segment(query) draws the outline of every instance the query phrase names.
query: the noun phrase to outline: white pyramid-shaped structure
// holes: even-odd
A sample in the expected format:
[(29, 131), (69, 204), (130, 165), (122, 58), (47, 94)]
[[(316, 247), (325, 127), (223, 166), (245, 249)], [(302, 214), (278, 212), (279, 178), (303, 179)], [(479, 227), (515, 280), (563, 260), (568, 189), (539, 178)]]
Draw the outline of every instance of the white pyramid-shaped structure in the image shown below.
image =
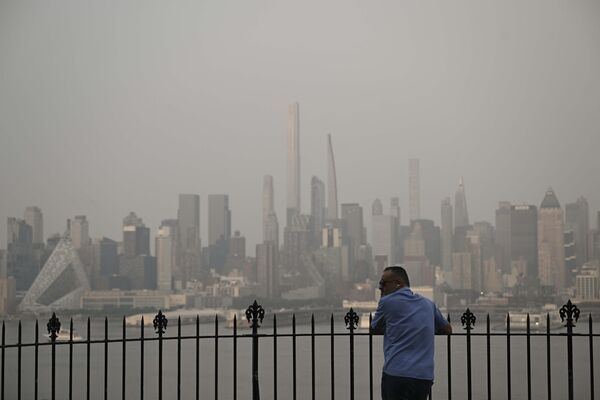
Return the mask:
[(89, 281), (76, 250), (67, 232), (59, 242), (46, 262), (20, 304), (19, 308), (23, 311), (34, 311), (38, 312), (62, 309), (80, 309), (80, 300), (83, 293), (90, 290)]

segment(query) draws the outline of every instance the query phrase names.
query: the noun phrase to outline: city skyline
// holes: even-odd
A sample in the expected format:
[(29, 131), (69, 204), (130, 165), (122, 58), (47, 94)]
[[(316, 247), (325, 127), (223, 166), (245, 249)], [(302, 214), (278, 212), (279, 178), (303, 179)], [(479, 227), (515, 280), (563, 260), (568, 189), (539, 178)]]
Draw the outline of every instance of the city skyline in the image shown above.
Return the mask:
[[(440, 199), (454, 194), (457, 177), (464, 176), (468, 191), (470, 219), (493, 221), (498, 200), (537, 205), (541, 194), (550, 184), (567, 204), (584, 195), (592, 211), (600, 209), (600, 189), (577, 178), (600, 168), (597, 154), (600, 92), (596, 71), (600, 69), (599, 3), (571, 3), (566, 11), (560, 1), (533, 1), (526, 4), (481, 4), (474, 8), (470, 2), (423, 4), (386, 4), (364, 10), (356, 4), (336, 1), (321, 6), (317, 16), (310, 4), (268, 4), (268, 18), (250, 4), (240, 4), (237, 13), (217, 1), (185, 6), (149, 5), (142, 13), (126, 1), (114, 7), (64, 3), (64, 8), (41, 3), (35, 9), (21, 2), (2, 3), (0, 11), (2, 66), (0, 101), (0, 183), (5, 194), (0, 200), (0, 221), (22, 214), (25, 206), (39, 206), (44, 212), (44, 235), (63, 231), (65, 218), (86, 214), (92, 236), (118, 237), (119, 218), (134, 209), (155, 233), (163, 218), (176, 218), (177, 193), (228, 193), (236, 227), (252, 242), (260, 241), (261, 178), (269, 173), (277, 183), (275, 208), (282, 227), (286, 219), (286, 134), (288, 105), (297, 100), (301, 106), (301, 203), (308, 212), (310, 177), (326, 178), (325, 134), (334, 135), (339, 204), (356, 201), (367, 211), (375, 198), (399, 197), (404, 221), (408, 221), (407, 159), (420, 158), (421, 215), (438, 221)], [(202, 237), (207, 238), (206, 199), (202, 204)], [(0, 243), (6, 243), (6, 232), (0, 229)], [(539, 20), (539, 9), (545, 9), (545, 19)], [(338, 26), (332, 31), (330, 20), (337, 20)], [(169, 14), (168, 22), (156, 18)], [(558, 35), (556, 26), (566, 27)]]

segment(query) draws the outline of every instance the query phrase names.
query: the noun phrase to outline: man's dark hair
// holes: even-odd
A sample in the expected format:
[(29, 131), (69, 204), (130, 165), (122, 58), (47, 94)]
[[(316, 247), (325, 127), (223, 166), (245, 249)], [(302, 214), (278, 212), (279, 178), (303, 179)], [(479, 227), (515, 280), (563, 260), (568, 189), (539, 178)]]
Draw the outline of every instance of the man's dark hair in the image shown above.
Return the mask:
[(404, 282), (407, 287), (410, 287), (410, 283), (406, 270), (401, 266), (397, 265), (395, 266), (390, 266), (385, 268), (384, 271), (390, 271), (395, 275), (401, 280)]

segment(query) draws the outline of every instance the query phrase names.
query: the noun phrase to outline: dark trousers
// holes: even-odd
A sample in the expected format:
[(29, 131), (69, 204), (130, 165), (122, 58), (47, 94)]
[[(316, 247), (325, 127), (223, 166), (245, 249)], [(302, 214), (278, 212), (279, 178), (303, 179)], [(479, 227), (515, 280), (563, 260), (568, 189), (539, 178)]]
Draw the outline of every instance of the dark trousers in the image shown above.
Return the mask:
[(383, 373), (381, 386), (382, 400), (427, 400), (433, 381), (411, 378), (394, 376)]

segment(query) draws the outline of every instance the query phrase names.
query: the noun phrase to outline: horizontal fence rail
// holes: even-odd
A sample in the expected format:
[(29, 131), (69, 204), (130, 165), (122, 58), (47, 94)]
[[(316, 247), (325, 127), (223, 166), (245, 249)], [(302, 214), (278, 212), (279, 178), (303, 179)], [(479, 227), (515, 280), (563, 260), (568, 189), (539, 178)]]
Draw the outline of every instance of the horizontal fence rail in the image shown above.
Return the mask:
[[(233, 317), (231, 335), (219, 332), (219, 319), (215, 315), (214, 334), (200, 335), (200, 317), (195, 318), (195, 335), (183, 335), (181, 316), (172, 324), (160, 310), (153, 320), (154, 336), (144, 336), (144, 317), (141, 318), (139, 337), (127, 336), (126, 321), (123, 317), (120, 338), (109, 337), (109, 319), (104, 319), (103, 338), (92, 339), (89, 316), (86, 325), (87, 338), (74, 341), (73, 319), (69, 321), (68, 339), (60, 336), (62, 323), (54, 312), (46, 325), (49, 342), (41, 342), (39, 336), (39, 323), (35, 321), (34, 342), (23, 342), (22, 322), (18, 321), (16, 342), (7, 345), (5, 321), (2, 325), (0, 364), (0, 400), (12, 399), (13, 395), (7, 395), (7, 385), (12, 385), (14, 396), (19, 400), (23, 398), (24, 379), (27, 385), (33, 385), (33, 395), (35, 400), (40, 396), (39, 380), (40, 350), (50, 349), (50, 395), (52, 400), (57, 398), (57, 371), (63, 372), (67, 368), (66, 382), (68, 399), (98, 397), (98, 387), (91, 388), (91, 346), (103, 345), (101, 370), (102, 398), (109, 399), (109, 386), (120, 385), (120, 399), (127, 399), (128, 365), (138, 365), (139, 392), (135, 398), (143, 399), (148, 385), (156, 385), (156, 398), (162, 399), (164, 394), (163, 379), (164, 368), (174, 368), (176, 375), (176, 388), (168, 387), (169, 393), (164, 397), (182, 399), (182, 342), (186, 342), (194, 351), (185, 356), (194, 358), (194, 382), (190, 384), (194, 390), (195, 399), (206, 398), (200, 387), (200, 375), (214, 374), (214, 399), (219, 400), (219, 384), (223, 379), (219, 374), (219, 349), (224, 343), (231, 346), (232, 356), (231, 387), (233, 400), (238, 399), (238, 345), (241, 340), (251, 340), (251, 393), (253, 400), (260, 400), (261, 385), (271, 385), (274, 400), (280, 395), (294, 399), (298, 398), (298, 371), (310, 371), (310, 399), (317, 399), (316, 383), (317, 355), (329, 360), (329, 390), (321, 395), (333, 400), (341, 397), (336, 388), (336, 345), (336, 341), (346, 337), (348, 364), (347, 386), (350, 400), (355, 398), (357, 365), (368, 363), (368, 399), (374, 399), (374, 379), (373, 332), (359, 330), (360, 316), (351, 308), (344, 316), (345, 332), (335, 331), (333, 313), (328, 320), (326, 332), (316, 332), (315, 315), (311, 315), (309, 332), (299, 333), (296, 326), (296, 314), (291, 315), (291, 332), (285, 333), (278, 329), (277, 315), (273, 314), (271, 332), (259, 332), (267, 312), (255, 301), (245, 312), (246, 322), (251, 329), (251, 333), (240, 333), (237, 316)], [(552, 399), (551, 342), (553, 338), (566, 341), (566, 385), (569, 400), (574, 399), (574, 361), (573, 338), (586, 339), (589, 356), (589, 395), (594, 400), (594, 339), (600, 335), (594, 332), (591, 313), (587, 319), (587, 332), (574, 333), (573, 329), (580, 318), (580, 310), (570, 300), (558, 310), (565, 332), (551, 332), (551, 316), (547, 313), (544, 332), (533, 332), (529, 313), (524, 331), (511, 331), (511, 315), (506, 315), (504, 332), (492, 332), (489, 313), (485, 317), (484, 329), (474, 330), (479, 320), (468, 308), (460, 317), (461, 331), (449, 335), (445, 338), (447, 363), (444, 367), (447, 381), (445, 398), (452, 399), (453, 384), (466, 386), (466, 398), (473, 399), (473, 338), (481, 337), (485, 344), (485, 395), (491, 400), (493, 376), (491, 338), (506, 338), (506, 375), (505, 390), (507, 399), (512, 399), (511, 338), (525, 338), (525, 374), (527, 399), (532, 400), (532, 339), (540, 339), (545, 345), (546, 379), (546, 399)], [(466, 382), (453, 382), (452, 346), (457, 336), (465, 339)], [(278, 368), (282, 366), (277, 352), (282, 350), (280, 339), (291, 339), (291, 367), (292, 374), (290, 387), (278, 385)], [(85, 396), (73, 392), (74, 348), (85, 348)], [(266, 338), (272, 342), (272, 381), (261, 380), (259, 364), (261, 344)], [(111, 362), (121, 364), (120, 381), (109, 380), (109, 349), (111, 345), (121, 347), (120, 360)], [(298, 367), (297, 341), (301, 338), (309, 338), (308, 354), (309, 365)], [(176, 365), (164, 365), (164, 343), (174, 343), (176, 348)], [(200, 356), (201, 342), (212, 343), (214, 354), (214, 366)], [(33, 349), (33, 370), (23, 371), (23, 349)], [(145, 360), (146, 343), (157, 343), (157, 360)], [(127, 345), (139, 344), (139, 360), (127, 359)], [(318, 337), (328, 343), (330, 354), (318, 354), (315, 342)], [(57, 348), (68, 351), (68, 366), (57, 365)], [(357, 347), (356, 338), (365, 337), (367, 357), (357, 359), (357, 350), (364, 354), (365, 349)], [(156, 363), (157, 374), (149, 379), (146, 369), (148, 362)], [(6, 365), (6, 354), (10, 351), (16, 351), (16, 365)], [(6, 381), (6, 371), (16, 369), (17, 381)], [(177, 332), (175, 336), (165, 336), (168, 328)]]

